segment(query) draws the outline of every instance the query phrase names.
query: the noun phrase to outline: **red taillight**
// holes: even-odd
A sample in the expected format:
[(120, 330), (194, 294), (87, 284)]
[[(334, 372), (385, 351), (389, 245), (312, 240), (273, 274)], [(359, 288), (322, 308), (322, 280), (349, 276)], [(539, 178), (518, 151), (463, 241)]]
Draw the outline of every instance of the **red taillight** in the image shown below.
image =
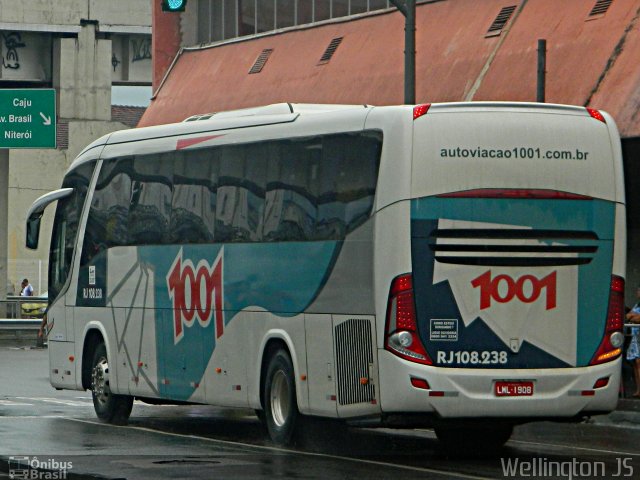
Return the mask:
[(559, 191), (542, 189), (493, 189), (488, 188), (484, 189), (477, 189), (441, 194), (436, 196), (443, 198), (498, 198), (521, 199), (541, 199), (564, 200), (592, 200), (592, 197), (582, 195), (573, 193)]
[(617, 358), (621, 355), (624, 338), (622, 331), (624, 323), (625, 314), (624, 307), (624, 289), (625, 283), (624, 279), (616, 275), (612, 275), (607, 317), (606, 322), (605, 332), (601, 342), (589, 365), (595, 365), (611, 361)]
[(403, 292), (412, 291), (413, 287), (412, 282), (412, 274), (405, 274), (407, 275), (402, 275), (395, 278), (392, 282), (390, 292), (390, 296), (395, 296)]
[(606, 120), (602, 114), (597, 110), (589, 108), (586, 108), (591, 117), (602, 122), (606, 124)]
[(602, 388), (607, 386), (609, 382), (609, 377), (601, 377), (603, 378), (599, 378), (594, 384), (592, 388), (593, 389), (595, 390), (596, 389)]
[(404, 359), (423, 364), (432, 364), (430, 359), (419, 337), (411, 274), (406, 274), (397, 277), (393, 280), (390, 289), (387, 310), (385, 344), (385, 349)]
[(422, 116), (426, 114), (431, 106), (431, 104), (422, 104), (414, 107), (413, 112), (413, 119), (415, 120)]
[(416, 388), (428, 390), (430, 389), (430, 387), (427, 381), (427, 380), (421, 378), (415, 377), (410, 377), (410, 381), (412, 386)]

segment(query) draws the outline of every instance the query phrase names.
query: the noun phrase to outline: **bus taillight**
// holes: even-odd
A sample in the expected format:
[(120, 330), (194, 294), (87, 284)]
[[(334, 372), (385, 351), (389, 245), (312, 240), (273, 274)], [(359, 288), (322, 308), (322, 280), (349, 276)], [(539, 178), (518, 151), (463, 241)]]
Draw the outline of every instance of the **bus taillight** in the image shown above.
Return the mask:
[(607, 317), (606, 321), (605, 334), (596, 352), (589, 365), (595, 365), (611, 361), (619, 357), (622, 352), (622, 346), (624, 342), (624, 336), (622, 332), (625, 317), (624, 304), (624, 292), (625, 282), (623, 278), (612, 274)]
[(548, 189), (511, 189), (489, 188), (476, 189), (446, 193), (437, 195), (440, 198), (487, 198), (510, 199), (531, 199), (554, 200), (593, 200), (593, 197), (583, 195), (574, 193), (559, 191)]
[(414, 107), (413, 112), (413, 119), (414, 121), (427, 113), (432, 104), (428, 103), (426, 104), (421, 104)]
[(431, 365), (432, 363), (419, 337), (416, 314), (411, 274), (406, 274), (396, 277), (392, 282), (388, 299), (385, 337), (385, 349), (402, 358), (419, 363)]
[(586, 108), (586, 109), (591, 117), (606, 124), (606, 120), (605, 118), (600, 111), (596, 110), (597, 109)]

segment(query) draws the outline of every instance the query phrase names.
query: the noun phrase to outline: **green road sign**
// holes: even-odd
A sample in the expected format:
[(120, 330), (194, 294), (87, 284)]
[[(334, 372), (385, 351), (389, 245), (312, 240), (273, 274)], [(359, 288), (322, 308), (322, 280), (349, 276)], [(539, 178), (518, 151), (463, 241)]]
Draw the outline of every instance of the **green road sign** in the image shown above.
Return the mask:
[(55, 89), (0, 89), (0, 148), (56, 148), (56, 128)]

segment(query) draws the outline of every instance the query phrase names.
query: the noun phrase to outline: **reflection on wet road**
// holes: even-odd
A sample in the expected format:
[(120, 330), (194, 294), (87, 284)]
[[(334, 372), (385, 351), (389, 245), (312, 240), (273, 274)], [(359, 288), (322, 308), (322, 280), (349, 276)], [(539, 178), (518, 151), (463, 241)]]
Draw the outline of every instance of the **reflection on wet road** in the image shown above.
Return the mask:
[(54, 391), (42, 375), (42, 364), (46, 365), (46, 351), (15, 352), (0, 348), (0, 363), (14, 366), (20, 382), (5, 367), (0, 370), (0, 478), (12, 471), (15, 479), (21, 462), (40, 463), (40, 473), (54, 474), (59, 465), (69, 465), (65, 478), (125, 478), (129, 479), (224, 478), (298, 478), (313, 479), (340, 478), (395, 479), (399, 477), (441, 479), (568, 478), (624, 478), (640, 478), (640, 429), (625, 426), (589, 423), (575, 424), (534, 423), (518, 427), (505, 449), (493, 456), (464, 456), (445, 452), (432, 431), (347, 428), (335, 422), (317, 420), (304, 422), (303, 434), (292, 448), (279, 448), (270, 442), (262, 425), (252, 411), (220, 409), (208, 406), (150, 406), (136, 401), (128, 427), (105, 425), (96, 420), (90, 395), (86, 392)]

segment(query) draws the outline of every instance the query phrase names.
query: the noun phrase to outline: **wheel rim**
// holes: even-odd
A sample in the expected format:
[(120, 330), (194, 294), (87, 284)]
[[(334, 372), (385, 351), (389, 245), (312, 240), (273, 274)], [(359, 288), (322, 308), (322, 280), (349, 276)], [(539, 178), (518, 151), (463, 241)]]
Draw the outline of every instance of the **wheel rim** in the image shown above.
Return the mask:
[(106, 358), (101, 358), (94, 367), (92, 371), (92, 378), (91, 387), (94, 398), (102, 405), (107, 404), (110, 395), (108, 365)]
[(287, 420), (291, 408), (289, 394), (289, 388), (286, 375), (283, 371), (279, 370), (273, 376), (271, 392), (271, 411), (273, 420), (278, 427), (284, 426)]

